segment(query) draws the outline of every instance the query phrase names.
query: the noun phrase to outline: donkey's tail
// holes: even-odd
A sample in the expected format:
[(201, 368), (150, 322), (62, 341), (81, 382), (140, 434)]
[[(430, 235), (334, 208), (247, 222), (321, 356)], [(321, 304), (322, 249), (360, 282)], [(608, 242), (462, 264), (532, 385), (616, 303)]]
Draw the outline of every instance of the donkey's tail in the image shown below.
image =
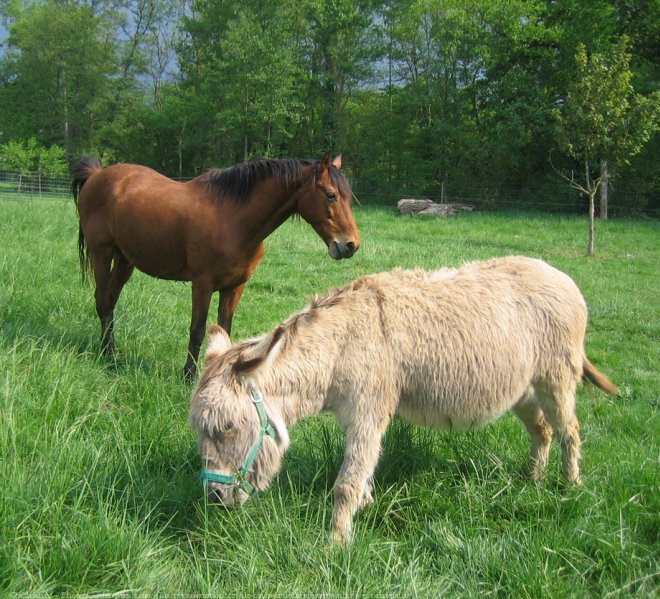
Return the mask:
[[(71, 190), (76, 208), (78, 208), (78, 200), (82, 189), (84, 185), (91, 176), (102, 169), (99, 160), (91, 156), (83, 157), (74, 169), (72, 173), (72, 177)], [(79, 224), (78, 249), (82, 280), (85, 280), (90, 270), (90, 259), (81, 224)]]
[(582, 378), (588, 380), (604, 392), (615, 395), (619, 393), (618, 388), (611, 382), (607, 376), (600, 371), (590, 362), (586, 356), (583, 358), (583, 374)]

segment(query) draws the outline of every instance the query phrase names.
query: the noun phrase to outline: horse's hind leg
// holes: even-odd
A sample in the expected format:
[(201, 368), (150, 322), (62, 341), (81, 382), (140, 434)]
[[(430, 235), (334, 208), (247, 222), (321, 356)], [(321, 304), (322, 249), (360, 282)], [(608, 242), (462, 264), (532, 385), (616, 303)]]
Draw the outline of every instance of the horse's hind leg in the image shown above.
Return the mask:
[(546, 420), (531, 388), (513, 408), (514, 413), (518, 416), (525, 426), (530, 436), (531, 442), (531, 447), (529, 463), (529, 474), (532, 479), (538, 482), (544, 478), (552, 437), (552, 429)]
[(115, 349), (113, 332), (114, 324), (114, 310), (122, 289), (132, 274), (133, 267), (119, 251), (108, 247), (107, 249), (90, 251), (96, 286), (95, 294), (96, 308), (101, 324), (101, 348), (104, 354), (112, 355)]

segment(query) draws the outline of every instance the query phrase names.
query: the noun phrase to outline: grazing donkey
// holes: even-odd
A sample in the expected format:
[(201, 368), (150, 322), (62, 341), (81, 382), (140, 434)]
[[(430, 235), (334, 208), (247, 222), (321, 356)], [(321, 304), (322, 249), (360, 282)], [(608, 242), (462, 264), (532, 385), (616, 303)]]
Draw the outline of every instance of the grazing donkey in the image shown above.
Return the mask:
[(583, 347), (588, 313), (580, 291), (568, 276), (541, 261), (523, 257), (506, 257), (433, 272), (396, 270), (359, 279), (318, 299), (269, 334), (231, 346), (225, 332), (212, 325), (203, 373), (191, 399), (190, 422), (199, 435), (199, 449), (203, 464), (202, 477), (211, 500), (230, 506), (242, 504), (253, 490), (265, 490), (277, 473), (289, 441), (287, 428), (299, 420), (325, 410), (333, 412), (346, 434), (345, 456), (334, 488), (333, 539), (343, 543), (350, 540), (353, 515), (372, 500), (372, 478), (378, 462), (382, 438), (393, 417), (439, 429), (464, 430), (486, 424), (512, 409), (525, 425), (531, 438), (530, 470), (533, 480), (543, 478), (553, 430), (560, 437), (564, 478), (579, 485), (579, 426), (575, 411), (575, 391), (580, 378), (587, 378), (607, 393), (617, 393), (615, 386), (588, 361)]

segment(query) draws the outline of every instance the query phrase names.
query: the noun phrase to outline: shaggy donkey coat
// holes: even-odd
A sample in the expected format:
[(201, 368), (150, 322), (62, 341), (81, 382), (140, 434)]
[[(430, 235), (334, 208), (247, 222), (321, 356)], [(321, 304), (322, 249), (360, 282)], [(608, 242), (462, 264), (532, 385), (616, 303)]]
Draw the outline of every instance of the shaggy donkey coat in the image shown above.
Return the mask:
[[(511, 409), (521, 419), (531, 438), (530, 468), (533, 479), (541, 479), (546, 464), (553, 430), (561, 440), (563, 475), (569, 483), (579, 484), (579, 426), (575, 411), (575, 390), (583, 376), (608, 393), (617, 392), (612, 383), (589, 362), (583, 349), (588, 310), (579, 289), (568, 276), (541, 261), (523, 257), (506, 257), (433, 272), (396, 270), (359, 279), (318, 299), (267, 335), (232, 346), (220, 327), (211, 327), (204, 370), (191, 400), (190, 422), (199, 435), (199, 448), (205, 471), (220, 474), (235, 474), (258, 439), (260, 422), (249, 393), (256, 387), (263, 394), (266, 413), (277, 434), (276, 438), (265, 437), (246, 479), (259, 490), (265, 489), (277, 473), (288, 444), (287, 426), (324, 410), (333, 412), (346, 434), (345, 456), (334, 489), (333, 537), (342, 543), (350, 539), (353, 515), (371, 500), (371, 480), (378, 462), (382, 438), (393, 416), (417, 424), (445, 430), (465, 430), (486, 424)], [(209, 497), (226, 505), (242, 503), (248, 496), (235, 485), (208, 482)]]

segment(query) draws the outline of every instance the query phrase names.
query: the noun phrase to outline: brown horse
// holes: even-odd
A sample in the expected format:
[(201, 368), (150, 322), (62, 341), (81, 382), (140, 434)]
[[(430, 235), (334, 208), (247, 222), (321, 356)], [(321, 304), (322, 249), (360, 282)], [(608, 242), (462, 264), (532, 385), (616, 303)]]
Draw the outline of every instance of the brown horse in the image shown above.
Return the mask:
[(194, 376), (212, 294), (219, 291), (218, 323), (230, 334), (233, 315), (245, 286), (264, 254), (263, 240), (292, 215), (298, 214), (312, 226), (328, 247), (329, 256), (337, 260), (351, 257), (360, 245), (359, 233), (351, 211), (351, 189), (341, 170), (341, 155), (333, 161), (328, 153), (322, 160), (261, 160), (240, 164), (228, 169), (212, 169), (187, 183), (176, 182), (142, 165), (118, 164), (103, 169), (97, 159), (86, 157), (73, 172), (72, 190), (80, 221), (79, 252), (83, 277), (91, 265), (96, 285), (95, 299), (102, 330), (101, 345), (106, 355), (114, 352), (113, 325), (115, 307), (122, 289), (135, 268), (157, 278), (192, 282), (192, 312), (188, 353), (183, 373), (189, 378)]

